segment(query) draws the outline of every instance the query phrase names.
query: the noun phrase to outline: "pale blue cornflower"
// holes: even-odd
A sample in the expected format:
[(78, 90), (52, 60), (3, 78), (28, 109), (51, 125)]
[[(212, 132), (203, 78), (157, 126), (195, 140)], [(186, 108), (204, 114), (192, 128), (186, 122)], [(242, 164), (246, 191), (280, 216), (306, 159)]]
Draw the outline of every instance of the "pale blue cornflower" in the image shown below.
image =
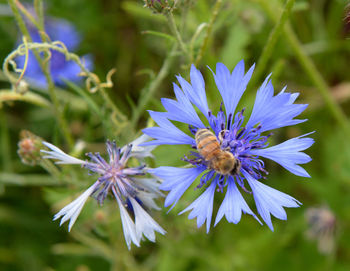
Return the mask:
[[(184, 80), (181, 76), (177, 76), (181, 88), (174, 83), (175, 100), (165, 98), (161, 100), (166, 112), (159, 112), (149, 111), (151, 116), (160, 127), (144, 128), (144, 133), (156, 139), (143, 145), (186, 144), (196, 150), (195, 134), (198, 129), (203, 128), (210, 129), (221, 143), (221, 149), (231, 152), (241, 165), (240, 172), (234, 175), (222, 175), (212, 169), (201, 155), (197, 152), (192, 152), (189, 157), (185, 156), (183, 160), (189, 163), (190, 167), (180, 168), (164, 166), (153, 169), (149, 172), (164, 180), (159, 189), (169, 192), (165, 201), (165, 206), (175, 205), (187, 189), (197, 180), (197, 188), (203, 188), (204, 192), (180, 214), (190, 210), (189, 219), (197, 217), (197, 227), (202, 226), (206, 220), (208, 233), (211, 223), (215, 191), (222, 192), (227, 191), (216, 217), (214, 226), (225, 216), (228, 222), (236, 223), (240, 221), (242, 213), (250, 214), (261, 223), (259, 219), (250, 208), (242, 195), (241, 191), (253, 196), (258, 213), (272, 231), (271, 214), (279, 219), (286, 220), (287, 216), (283, 207), (299, 207), (300, 202), (288, 195), (272, 188), (260, 181), (267, 172), (261, 158), (267, 158), (276, 162), (295, 175), (306, 177), (310, 177), (308, 173), (297, 164), (304, 164), (311, 161), (310, 157), (302, 152), (313, 144), (314, 140), (305, 135), (290, 139), (275, 146), (269, 147), (267, 142), (269, 135), (265, 132), (281, 127), (294, 125), (306, 121), (295, 119), (308, 105), (294, 103), (299, 94), (285, 92), (285, 87), (281, 92), (274, 96), (274, 91), (269, 75), (265, 80), (257, 92), (255, 103), (248, 121), (244, 121), (244, 109), (236, 113), (236, 108), (253, 73), (254, 65), (245, 74), (244, 63), (242, 59), (231, 73), (222, 62), (217, 64), (214, 79), (222, 98), (225, 111), (221, 107), (216, 116), (208, 107), (204, 81), (201, 73), (192, 65), (190, 73), (191, 84)], [(189, 124), (189, 133), (185, 133), (176, 127), (170, 120)], [(197, 114), (194, 104), (204, 116), (205, 120)]]
[(125, 238), (129, 250), (132, 241), (138, 247), (144, 236), (151, 241), (155, 243), (155, 231), (165, 235), (165, 231), (150, 215), (147, 210), (154, 209), (158, 210), (160, 209), (153, 200), (164, 195), (158, 190), (159, 183), (157, 179), (145, 177), (147, 171), (144, 164), (137, 167), (126, 167), (130, 157), (143, 158), (148, 156), (152, 156), (151, 152), (154, 147), (142, 147), (138, 145), (150, 139), (144, 135), (122, 148), (118, 148), (114, 142), (107, 141), (107, 150), (109, 157), (109, 163), (98, 153), (88, 153), (89, 161), (84, 161), (71, 156), (67, 154), (52, 144), (45, 142), (42, 143), (51, 150), (41, 150), (47, 155), (42, 158), (55, 159), (57, 164), (79, 164), (86, 168), (91, 172), (99, 175), (97, 181), (93, 184), (75, 200), (66, 206), (54, 216), (54, 220), (61, 218), (60, 225), (69, 220), (68, 230), (70, 231), (87, 200), (92, 194), (101, 206), (108, 195), (112, 195), (116, 200), (118, 204)]

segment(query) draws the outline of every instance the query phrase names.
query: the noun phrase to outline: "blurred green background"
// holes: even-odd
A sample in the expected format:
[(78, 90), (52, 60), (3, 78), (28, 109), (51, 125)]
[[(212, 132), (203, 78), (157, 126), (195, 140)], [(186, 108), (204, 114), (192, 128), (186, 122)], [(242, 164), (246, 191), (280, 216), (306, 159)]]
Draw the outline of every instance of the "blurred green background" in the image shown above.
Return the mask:
[[(328, 86), (327, 90), (345, 114), (350, 115), (350, 24), (346, 24), (346, 0), (297, 0), (293, 7), (285, 28), (280, 34), (265, 67), (257, 77), (255, 73), (244, 97), (238, 108), (249, 107), (254, 101), (255, 91), (266, 75), (273, 71), (272, 79), (276, 92), (287, 84), (290, 92), (301, 92), (297, 102), (310, 104), (301, 117), (310, 120), (295, 127), (287, 127), (274, 132), (272, 144), (312, 131), (317, 131), (312, 136), (316, 142), (307, 152), (314, 160), (305, 166), (312, 178), (308, 179), (295, 176), (275, 164), (267, 162), (268, 177), (266, 184), (291, 195), (303, 203), (300, 208), (287, 210), (288, 221), (273, 220), (276, 231), (272, 232), (265, 226), (260, 226), (252, 217), (243, 215), (240, 224), (228, 224), (224, 219), (206, 235), (204, 227), (197, 229), (195, 220), (188, 220), (186, 215), (176, 215), (199, 195), (200, 191), (190, 189), (171, 212), (154, 212), (153, 216), (168, 233), (164, 237), (158, 234), (156, 243), (143, 242), (141, 248), (134, 247), (128, 252), (124, 239), (118, 209), (114, 200), (106, 200), (102, 208), (92, 199), (88, 200), (71, 233), (67, 233), (67, 226), (52, 221), (53, 214), (90, 185), (95, 180), (79, 167), (64, 166), (59, 177), (52, 177), (40, 167), (24, 165), (16, 153), (20, 130), (26, 129), (66, 150), (65, 144), (51, 109), (19, 101), (9, 102), (0, 101), (0, 270), (193, 270), (350, 270), (350, 148), (349, 137), (335, 119), (319, 92), (319, 87), (305, 65), (305, 59), (311, 61)], [(190, 60), (180, 49), (169, 56), (176, 41), (171, 35), (166, 16), (154, 13), (143, 6), (143, 1), (88, 0), (45, 0), (45, 16), (63, 18), (73, 23), (84, 38), (77, 53), (81, 55), (89, 53), (93, 56), (96, 74), (103, 78), (110, 69), (116, 68), (117, 72), (113, 77), (114, 86), (107, 93), (127, 118), (118, 128), (109, 121), (111, 117), (100, 95), (88, 94), (104, 110), (103, 121), (91, 109), (85, 99), (74, 90), (74, 85), (56, 91), (64, 107), (64, 113), (75, 140), (87, 142), (84, 151), (103, 151), (105, 138), (114, 138), (121, 144), (131, 141), (148, 122), (148, 109), (161, 110), (160, 97), (173, 97), (172, 85), (178, 73), (188, 79)], [(216, 109), (220, 106), (219, 95), (207, 65), (214, 69), (217, 62), (224, 62), (231, 70), (239, 60), (245, 59), (246, 69), (255, 62), (259, 68), (259, 60), (286, 2), (275, 0), (222, 0), (203, 55), (198, 64), (206, 80), (206, 88), (211, 108)], [(183, 39), (188, 46), (199, 24), (210, 22), (216, 1), (184, 1), (178, 1), (174, 15)], [(0, 59), (4, 59), (14, 48), (20, 33), (5, 1), (1, 1), (0, 34)], [(310, 237), (310, 225), (305, 218), (308, 208), (326, 206), (334, 217), (330, 224), (325, 224), (326, 231), (313, 232), (320, 241)], [(152, 166), (167, 165), (180, 166), (184, 164), (180, 159), (189, 149), (180, 147), (162, 146), (153, 151), (157, 160), (149, 162)], [(205, 37), (205, 27), (193, 44), (193, 52), (198, 53)], [(224, 196), (216, 193), (214, 207), (214, 215)], [(5, 89), (11, 87), (1, 72), (1, 87)], [(158, 81), (160, 72), (166, 58), (166, 71)], [(107, 130), (101, 126), (104, 121), (110, 123)], [(156, 88), (152, 90), (152, 84), (157, 80)], [(147, 98), (149, 90), (153, 94)]]

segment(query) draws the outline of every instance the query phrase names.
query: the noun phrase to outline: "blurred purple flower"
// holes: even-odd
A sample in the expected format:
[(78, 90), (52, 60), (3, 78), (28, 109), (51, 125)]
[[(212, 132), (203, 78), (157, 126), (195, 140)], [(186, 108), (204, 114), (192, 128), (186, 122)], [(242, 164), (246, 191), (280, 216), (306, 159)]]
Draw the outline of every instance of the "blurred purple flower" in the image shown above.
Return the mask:
[[(64, 43), (69, 52), (73, 52), (78, 49), (78, 47), (81, 41), (81, 37), (74, 26), (69, 22), (63, 19), (47, 17), (45, 21), (45, 32), (51, 41), (60, 41)], [(64, 86), (65, 84), (63, 79), (75, 82), (81, 81), (81, 77), (78, 76), (81, 70), (79, 66), (73, 61), (67, 61), (64, 54), (51, 49), (50, 68), (51, 75), (55, 85)], [(28, 65), (24, 75), (28, 82), (40, 88), (47, 88), (47, 81), (33, 53), (30, 50), (28, 58)], [(27, 20), (27, 27), (30, 33), (33, 42), (42, 42), (37, 28)], [(82, 62), (89, 71), (93, 69), (92, 55), (86, 55), (82, 57)], [(17, 58), (16, 61), (18, 68), (23, 68), (25, 59), (25, 55)]]
[(314, 240), (318, 240), (318, 249), (320, 253), (325, 254), (330, 254), (334, 251), (335, 247), (335, 237), (336, 219), (335, 214), (326, 206), (315, 208), (308, 208), (305, 213), (305, 217), (308, 224), (308, 229), (306, 233), (308, 238)]

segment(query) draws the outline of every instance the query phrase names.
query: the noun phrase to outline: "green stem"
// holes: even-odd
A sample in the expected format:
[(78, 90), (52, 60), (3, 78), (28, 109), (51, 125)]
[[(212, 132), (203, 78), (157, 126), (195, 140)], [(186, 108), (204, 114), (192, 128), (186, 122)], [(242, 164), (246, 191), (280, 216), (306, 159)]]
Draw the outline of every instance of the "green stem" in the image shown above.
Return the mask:
[[(347, 134), (350, 137), (350, 125), (347, 118), (345, 114), (337, 103), (332, 96), (328, 85), (325, 80), (317, 69), (311, 58), (304, 52), (302, 45), (298, 39), (290, 24), (286, 24), (284, 28), (284, 35), (288, 43), (291, 47), (296, 57), (300, 63), (304, 70), (308, 75), (317, 88), (318, 91), (322, 97), (330, 112)], [(276, 13), (276, 6), (272, 7), (269, 1), (261, 1), (266, 11), (273, 21), (277, 22)]]
[(1, 133), (1, 154), (2, 158), (3, 170), (5, 172), (11, 172), (13, 171), (13, 167), (12, 163), (10, 145), (10, 139), (8, 125), (7, 118), (3, 108), (0, 112)]
[(36, 13), (38, 17), (38, 21), (40, 28), (44, 29), (44, 12), (43, 1), (41, 0), (34, 0), (34, 8)]
[(207, 27), (204, 39), (202, 43), (198, 54), (195, 61), (195, 66), (199, 66), (198, 65), (200, 62), (208, 45), (209, 39), (212, 32), (213, 26), (219, 12), (222, 2), (222, 0), (217, 0), (213, 9), (212, 15), (209, 23), (207, 26)]
[(306, 72), (317, 88), (329, 110), (333, 115), (334, 117), (350, 137), (350, 128), (349, 123), (347, 117), (339, 105), (334, 99), (331, 94), (329, 87), (325, 80), (317, 69), (311, 58), (304, 52), (302, 46), (299, 41), (295, 33), (289, 25), (285, 29), (285, 35), (288, 39), (288, 41), (300, 63)]
[(284, 8), (282, 13), (277, 23), (273, 29), (270, 34), (267, 42), (264, 47), (263, 51), (257, 63), (257, 67), (254, 73), (253, 82), (251, 85), (255, 85), (255, 82), (258, 82), (262, 74), (265, 70), (266, 65), (272, 54), (274, 48), (279, 37), (282, 33), (283, 32), (283, 28), (289, 17), (293, 6), (295, 1), (296, 0), (287, 0), (287, 1)]
[(15, 0), (16, 7), (21, 11), (24, 15), (35, 27), (39, 28), (39, 25), (35, 18), (34, 18), (33, 14), (28, 11), (18, 0)]
[(184, 34), (184, 33), (186, 29), (186, 25), (188, 21), (188, 15), (189, 7), (189, 3), (185, 3), (185, 4), (181, 6), (182, 11), (181, 14), (181, 20), (180, 33), (183, 34)]
[[(40, 62), (42, 67), (43, 72), (46, 78), (48, 85), (49, 94), (54, 106), (54, 113), (61, 128), (64, 136), (71, 149), (74, 145), (74, 140), (70, 133), (68, 124), (65, 120), (63, 112), (59, 101), (56, 94), (54, 82), (53, 82), (50, 71), (50, 57), (47, 62), (44, 58), (44, 60), (40, 58)], [(42, 42), (47, 41), (47, 37), (45, 33), (44, 23), (43, 4), (41, 0), (37, 0), (33, 2), (37, 13), (39, 24), (39, 31)]]
[(14, 15), (16, 21), (23, 35), (26, 36), (31, 42), (31, 38), (28, 30), (17, 8), (16, 4), (14, 0), (8, 0), (8, 3), (11, 8), (12, 11)]
[(145, 106), (147, 105), (150, 99), (154, 96), (155, 92), (159, 87), (161, 83), (168, 74), (171, 66), (174, 60), (174, 54), (177, 49), (177, 46), (175, 45), (165, 59), (161, 68), (156, 77), (150, 84), (147, 91), (147, 89), (142, 89), (144, 90), (140, 91), (145, 93), (145, 95), (141, 96), (141, 97), (137, 106), (134, 111), (131, 121), (132, 126), (135, 127), (141, 115), (144, 111)]
[(166, 12), (166, 18), (167, 16), (169, 26), (171, 30), (175, 36), (178, 43), (182, 51), (187, 55), (188, 53), (185, 43), (184, 43), (176, 25), (176, 23), (173, 15), (172, 12), (168, 12), (167, 14)]
[(44, 168), (44, 169), (58, 180), (62, 179), (61, 178), (61, 173), (57, 168), (52, 162), (47, 160), (48, 159), (42, 159), (40, 163), (40, 166)]
[(63, 112), (61, 109), (61, 107), (55, 91), (55, 87), (50, 74), (49, 69), (48, 67), (50, 62), (48, 61), (45, 68), (44, 67), (43, 72), (45, 76), (48, 83), (48, 88), (50, 97), (53, 103), (54, 107), (53, 106), (54, 113), (59, 124), (62, 130), (62, 132), (70, 148), (74, 147), (74, 141), (72, 136), (71, 136), (67, 122), (65, 120)]
[[(34, 53), (46, 78), (48, 85), (49, 94), (54, 106), (53, 107), (54, 113), (57, 120), (62, 130), (62, 132), (66, 140), (70, 147), (73, 147), (74, 143), (73, 139), (69, 131), (68, 125), (64, 118), (62, 110), (60, 109), (60, 105), (55, 92), (54, 87), (54, 83), (53, 83), (49, 69), (49, 62), (42, 59), (36, 51)], [(31, 37), (24, 21), (16, 5), (15, 0), (7, 0), (10, 6), (21, 31), (24, 36), (30, 41), (32, 41)], [(39, 20), (43, 23), (38, 25), (40, 25), (39, 30), (44, 34), (43, 17)], [(36, 4), (39, 5), (40, 3)]]

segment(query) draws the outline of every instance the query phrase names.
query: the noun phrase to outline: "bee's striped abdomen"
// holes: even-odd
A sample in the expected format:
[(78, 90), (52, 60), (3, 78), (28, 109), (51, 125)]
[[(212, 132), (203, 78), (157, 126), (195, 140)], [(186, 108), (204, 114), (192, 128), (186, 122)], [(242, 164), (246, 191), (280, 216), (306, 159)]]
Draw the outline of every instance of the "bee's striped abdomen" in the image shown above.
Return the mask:
[(203, 158), (208, 161), (214, 158), (217, 154), (221, 152), (220, 145), (216, 137), (212, 132), (207, 129), (198, 129), (195, 135), (195, 137), (197, 148), (198, 151)]

